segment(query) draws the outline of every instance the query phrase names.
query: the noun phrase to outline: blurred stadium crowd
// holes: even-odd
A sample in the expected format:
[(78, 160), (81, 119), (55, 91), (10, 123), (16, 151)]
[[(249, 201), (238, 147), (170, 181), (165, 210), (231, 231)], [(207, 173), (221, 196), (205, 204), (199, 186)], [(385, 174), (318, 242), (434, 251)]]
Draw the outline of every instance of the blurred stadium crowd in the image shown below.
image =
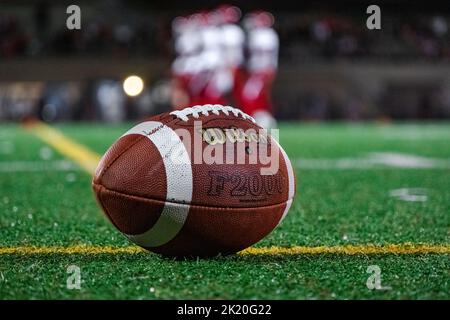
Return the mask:
[[(433, 71), (450, 63), (450, 16), (448, 12), (433, 13), (383, 11), (382, 31), (370, 31), (365, 26), (366, 12), (359, 13), (317, 9), (294, 12), (284, 11), (240, 10), (237, 6), (222, 5), (188, 12), (140, 10), (120, 0), (112, 0), (90, 5), (83, 2), (82, 30), (68, 30), (65, 26), (65, 12), (52, 1), (40, 1), (14, 4), (9, 3), (8, 10), (0, 10), (0, 63), (45, 59), (51, 68), (52, 59), (67, 59), (68, 63), (74, 59), (112, 57), (125, 61), (137, 58), (168, 62), (167, 72), (149, 77), (142, 73), (146, 85), (139, 94), (129, 96), (123, 86), (123, 79), (112, 77), (77, 79), (62, 81), (4, 82), (0, 70), (0, 120), (15, 120), (36, 116), (47, 121), (70, 120), (89, 120), (122, 121), (189, 105), (207, 103), (233, 104), (254, 115), (262, 110), (262, 120), (274, 124), (274, 118), (315, 120), (332, 119), (356, 120), (380, 118), (407, 119), (433, 119), (450, 117), (450, 79)], [(403, 81), (411, 76), (408, 70), (398, 72), (400, 76), (388, 82), (376, 73), (380, 70), (387, 70), (398, 63), (409, 63), (405, 70), (420, 63), (438, 67), (432, 70), (425, 69), (412, 81)], [(352, 66), (368, 63), (376, 67), (356, 69), (347, 82), (341, 81), (340, 63)], [(425, 77), (429, 82), (420, 82)], [(379, 89), (383, 80), (383, 90)]]
[[(440, 59), (450, 59), (450, 34), (449, 25), (450, 17), (446, 14), (425, 14), (419, 13), (396, 16), (391, 13), (383, 14), (383, 34), (371, 32), (361, 21), (361, 15), (336, 13), (326, 10), (322, 12), (315, 11), (294, 13), (280, 12), (275, 15), (279, 17), (274, 24), (283, 45), (280, 52), (282, 57), (292, 57), (296, 59), (300, 55), (322, 59), (331, 59), (337, 57), (399, 59), (409, 58)], [(172, 18), (170, 14), (159, 15), (154, 12), (131, 12), (132, 19), (126, 20), (118, 18), (123, 7), (119, 2), (114, 5), (107, 4), (99, 9), (101, 15), (89, 17), (83, 24), (83, 28), (77, 32), (72, 32), (55, 24), (49, 3), (45, 1), (37, 1), (30, 9), (31, 21), (25, 21), (16, 14), (0, 12), (0, 56), (4, 58), (22, 56), (72, 54), (123, 54), (134, 55), (138, 54), (161, 55), (170, 54), (171, 22)]]

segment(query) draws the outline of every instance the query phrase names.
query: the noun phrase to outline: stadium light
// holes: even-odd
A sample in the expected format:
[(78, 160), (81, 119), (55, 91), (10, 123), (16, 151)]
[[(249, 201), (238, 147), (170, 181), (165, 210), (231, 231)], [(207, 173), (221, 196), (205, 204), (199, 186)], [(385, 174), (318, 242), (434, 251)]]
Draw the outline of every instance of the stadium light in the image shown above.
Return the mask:
[(123, 88), (126, 94), (133, 97), (139, 95), (142, 91), (144, 87), (144, 83), (142, 79), (138, 76), (134, 75), (131, 75), (124, 80), (123, 84)]

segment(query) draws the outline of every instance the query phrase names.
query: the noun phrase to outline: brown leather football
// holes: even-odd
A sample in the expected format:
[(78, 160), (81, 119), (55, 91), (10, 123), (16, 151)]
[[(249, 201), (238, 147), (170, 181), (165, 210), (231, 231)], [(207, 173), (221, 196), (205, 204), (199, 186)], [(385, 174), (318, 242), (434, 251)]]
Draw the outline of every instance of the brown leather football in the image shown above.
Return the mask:
[(109, 220), (133, 242), (151, 251), (169, 256), (210, 256), (234, 253), (249, 247), (270, 233), (286, 215), (292, 203), (295, 192), (295, 177), (289, 158), (277, 142), (255, 123), (253, 119), (238, 109), (219, 105), (197, 106), (155, 116), (129, 130), (112, 145), (100, 161), (92, 184), (97, 199)]

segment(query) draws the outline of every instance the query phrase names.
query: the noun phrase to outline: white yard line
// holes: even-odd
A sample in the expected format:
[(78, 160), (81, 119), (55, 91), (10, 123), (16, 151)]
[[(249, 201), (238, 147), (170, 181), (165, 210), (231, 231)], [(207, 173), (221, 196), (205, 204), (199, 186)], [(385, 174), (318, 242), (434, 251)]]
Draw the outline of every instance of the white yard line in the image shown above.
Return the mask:
[(387, 168), (408, 169), (450, 169), (450, 159), (432, 158), (409, 154), (390, 152), (374, 152), (361, 157), (355, 158), (356, 157), (330, 159), (322, 158), (294, 158), (293, 164), (300, 170), (327, 170), (331, 169), (340, 170), (361, 170)]
[(53, 171), (77, 171), (81, 169), (70, 160), (57, 160), (55, 161), (0, 161), (0, 173), (23, 172), (30, 172)]
[[(337, 159), (325, 158), (293, 158), (292, 164), (299, 170), (361, 170), (390, 168), (401, 169), (450, 169), (450, 159), (432, 158), (415, 155), (389, 152), (374, 152), (361, 157), (335, 158)], [(80, 167), (70, 160), (56, 160), (54, 161), (0, 161), (0, 173), (17, 172), (63, 171), (76, 171), (81, 170)]]
[(425, 188), (402, 188), (398, 189), (390, 190), (389, 194), (390, 196), (398, 199), (401, 200), (409, 202), (424, 202), (428, 200), (428, 195), (427, 197), (428, 190)]

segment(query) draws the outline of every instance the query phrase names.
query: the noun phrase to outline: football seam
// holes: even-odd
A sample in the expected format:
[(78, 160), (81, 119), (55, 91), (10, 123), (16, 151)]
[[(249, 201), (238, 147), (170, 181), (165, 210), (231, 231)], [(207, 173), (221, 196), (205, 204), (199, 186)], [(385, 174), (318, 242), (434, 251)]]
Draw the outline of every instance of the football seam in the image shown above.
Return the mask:
[(108, 220), (119, 230), (120, 230), (119, 226), (115, 223), (109, 212), (109, 211), (103, 202), (103, 190), (107, 190), (103, 185), (95, 184), (94, 183), (92, 184), (99, 187), (98, 198), (99, 201), (98, 201), (104, 212)]
[(249, 210), (254, 209), (262, 209), (286, 204), (289, 201), (294, 199), (287, 199), (286, 201), (269, 205), (253, 207), (220, 207), (216, 206), (206, 205), (187, 203), (180, 201), (172, 201), (157, 199), (149, 198), (141, 196), (129, 194), (110, 189), (100, 184), (93, 183), (93, 185), (99, 186), (103, 190), (122, 196), (133, 198), (139, 200), (150, 201), (173, 204), (187, 205), (191, 207), (204, 208), (208, 208), (220, 210), (225, 210), (234, 209), (238, 210), (247, 209)]
[[(104, 169), (98, 178), (98, 181), (100, 181), (111, 166), (125, 153), (143, 139), (159, 131), (163, 127), (168, 124), (173, 122), (178, 119), (176, 118), (171, 120), (166, 123), (162, 122), (161, 121), (162, 125), (157, 127), (157, 128), (148, 135), (140, 135), (140, 137), (135, 141), (128, 146), (112, 159), (112, 160)], [(123, 136), (117, 140), (121, 140), (119, 139), (125, 136)]]

